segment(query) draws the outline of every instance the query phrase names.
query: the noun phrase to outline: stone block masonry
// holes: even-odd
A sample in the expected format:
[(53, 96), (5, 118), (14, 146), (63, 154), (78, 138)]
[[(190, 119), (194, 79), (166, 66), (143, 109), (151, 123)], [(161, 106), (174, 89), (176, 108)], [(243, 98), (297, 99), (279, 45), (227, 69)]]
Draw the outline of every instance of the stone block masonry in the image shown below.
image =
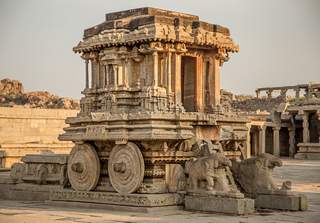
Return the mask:
[(3, 162), (3, 167), (8, 168), (15, 162), (19, 161), (21, 157), (27, 154), (37, 154), (45, 152), (62, 153), (68, 153), (73, 145), (72, 143), (60, 142), (58, 139), (58, 135), (62, 133), (65, 126), (65, 117), (76, 116), (78, 110), (54, 109), (40, 109), (16, 107), (0, 107), (0, 151), (4, 152)]

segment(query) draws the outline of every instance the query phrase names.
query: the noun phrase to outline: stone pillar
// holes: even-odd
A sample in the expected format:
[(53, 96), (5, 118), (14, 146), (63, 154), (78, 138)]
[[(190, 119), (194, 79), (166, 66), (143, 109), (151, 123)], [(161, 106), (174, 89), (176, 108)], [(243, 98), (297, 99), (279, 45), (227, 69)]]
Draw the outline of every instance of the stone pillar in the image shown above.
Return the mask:
[(265, 143), (266, 137), (266, 126), (259, 126), (259, 149), (258, 154), (259, 154), (265, 153), (265, 149), (266, 141)]
[(274, 127), (273, 128), (273, 155), (274, 155), (278, 157), (280, 156), (280, 126), (276, 126)]
[(109, 65), (107, 64), (106, 63), (104, 67), (105, 71), (105, 86), (108, 87), (110, 86), (110, 80)]
[(309, 114), (308, 112), (304, 112), (303, 115), (303, 143), (309, 143), (310, 141), (309, 125)]
[(167, 91), (169, 95), (171, 92), (171, 52), (169, 51), (167, 55)]
[(154, 51), (152, 54), (153, 58), (153, 86), (156, 87), (158, 86), (158, 52)]
[(219, 59), (214, 58), (213, 63), (213, 86), (211, 88), (213, 87), (214, 100), (214, 104), (213, 105), (215, 106), (220, 104), (220, 87), (221, 89), (220, 82), (220, 68), (221, 70), (220, 61)]
[(96, 65), (96, 61), (95, 59), (91, 59), (91, 87), (93, 88), (97, 88), (97, 72)]
[(318, 120), (318, 121), (317, 125), (318, 123), (317, 129), (318, 127), (319, 141), (320, 144), (320, 125), (319, 127), (320, 123), (320, 110), (317, 110), (317, 114), (316, 112)]
[(256, 92), (256, 98), (260, 98), (260, 91), (258, 90), (254, 91)]
[(178, 108), (181, 107), (182, 107), (181, 83), (181, 55), (177, 53), (175, 53), (174, 56), (174, 87), (175, 99), (175, 103)]
[(88, 89), (89, 87), (89, 60), (87, 59), (85, 59), (85, 88)]
[(247, 125), (247, 129), (246, 142), (246, 158), (250, 158), (251, 156), (251, 138), (250, 133), (251, 129), (251, 125)]
[(203, 58), (200, 56), (198, 56), (196, 60), (196, 79), (194, 85), (195, 83), (195, 93), (196, 91), (195, 98), (196, 102), (195, 103), (196, 107), (196, 111), (203, 111), (204, 104), (203, 101)]
[(96, 84), (96, 88), (99, 88), (100, 86), (100, 63), (96, 58), (95, 63), (95, 74)]
[(295, 98), (298, 99), (300, 98), (300, 88), (296, 88), (298, 89), (295, 89)]
[(118, 86), (118, 66), (115, 64), (114, 63), (112, 67), (113, 69), (114, 81), (113, 85), (114, 83), (114, 86), (115, 90)]
[(131, 63), (131, 59), (127, 59), (124, 63), (123, 72), (123, 77), (124, 85), (126, 88), (129, 87), (129, 83), (131, 83), (131, 80), (129, 78), (129, 74), (131, 73), (131, 69), (130, 71), (132, 65)]
[(103, 64), (101, 63), (103, 62), (99, 62), (99, 86), (100, 88), (104, 88), (105, 86), (105, 69)]
[(272, 93), (273, 91), (269, 89), (267, 92), (267, 95), (269, 99), (272, 98)]
[(290, 127), (289, 129), (288, 127), (289, 135), (289, 157), (294, 157), (295, 149), (295, 129), (294, 127)]
[(281, 89), (280, 93), (281, 97), (286, 97), (286, 92), (287, 94), (288, 89)]

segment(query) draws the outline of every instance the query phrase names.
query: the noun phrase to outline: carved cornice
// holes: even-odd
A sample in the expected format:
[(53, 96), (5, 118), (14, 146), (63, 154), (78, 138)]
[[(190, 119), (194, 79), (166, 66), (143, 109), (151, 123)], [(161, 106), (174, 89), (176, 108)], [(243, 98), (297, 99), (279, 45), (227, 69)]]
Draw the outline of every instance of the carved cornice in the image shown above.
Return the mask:
[[(178, 28), (173, 26), (160, 24), (153, 24), (142, 26), (132, 31), (125, 29), (119, 29), (105, 30), (96, 35), (87, 38), (80, 42), (77, 46), (72, 49), (76, 52), (87, 52), (113, 46), (142, 44), (148, 42), (160, 41), (170, 43), (181, 43), (199, 46), (207, 46), (212, 48), (216, 48), (223, 51), (225, 54), (229, 52), (239, 52), (239, 47), (233, 41), (230, 36), (217, 32), (208, 31), (200, 27), (196, 28), (186, 27), (181, 24)], [(225, 58), (222, 60), (226, 61)]]

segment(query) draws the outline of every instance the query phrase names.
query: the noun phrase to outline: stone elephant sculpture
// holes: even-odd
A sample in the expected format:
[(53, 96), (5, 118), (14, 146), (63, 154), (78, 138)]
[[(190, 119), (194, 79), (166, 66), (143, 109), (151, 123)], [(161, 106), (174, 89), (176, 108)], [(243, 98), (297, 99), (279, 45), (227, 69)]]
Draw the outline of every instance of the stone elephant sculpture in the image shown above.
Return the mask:
[(188, 181), (189, 179), (189, 189), (192, 190), (197, 190), (199, 187), (199, 182), (202, 181), (206, 181), (206, 190), (210, 191), (214, 190), (215, 183), (215, 179), (217, 176), (216, 172), (218, 168), (224, 166), (231, 167), (232, 164), (230, 160), (226, 157), (225, 157), (223, 153), (212, 153), (210, 155), (198, 158), (195, 160), (191, 160), (186, 162), (185, 167), (185, 171), (189, 176)]

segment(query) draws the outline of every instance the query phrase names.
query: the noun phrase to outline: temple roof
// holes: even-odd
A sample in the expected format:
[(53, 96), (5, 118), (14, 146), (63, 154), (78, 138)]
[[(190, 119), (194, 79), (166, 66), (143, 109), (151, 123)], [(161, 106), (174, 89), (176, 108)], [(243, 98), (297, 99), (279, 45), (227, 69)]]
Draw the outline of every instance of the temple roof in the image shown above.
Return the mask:
[(140, 8), (116, 12), (106, 14), (104, 22), (93, 27), (89, 28), (84, 31), (84, 39), (74, 49), (75, 52), (88, 52), (93, 50), (97, 50), (102, 47), (107, 47), (115, 45), (130, 45), (141, 42), (157, 41), (174, 42), (179, 42), (194, 45), (208, 46), (211, 47), (220, 48), (228, 52), (238, 52), (238, 46), (231, 40), (229, 29), (225, 27), (200, 21), (198, 16), (183, 13), (160, 9), (147, 7), (143, 8)]

